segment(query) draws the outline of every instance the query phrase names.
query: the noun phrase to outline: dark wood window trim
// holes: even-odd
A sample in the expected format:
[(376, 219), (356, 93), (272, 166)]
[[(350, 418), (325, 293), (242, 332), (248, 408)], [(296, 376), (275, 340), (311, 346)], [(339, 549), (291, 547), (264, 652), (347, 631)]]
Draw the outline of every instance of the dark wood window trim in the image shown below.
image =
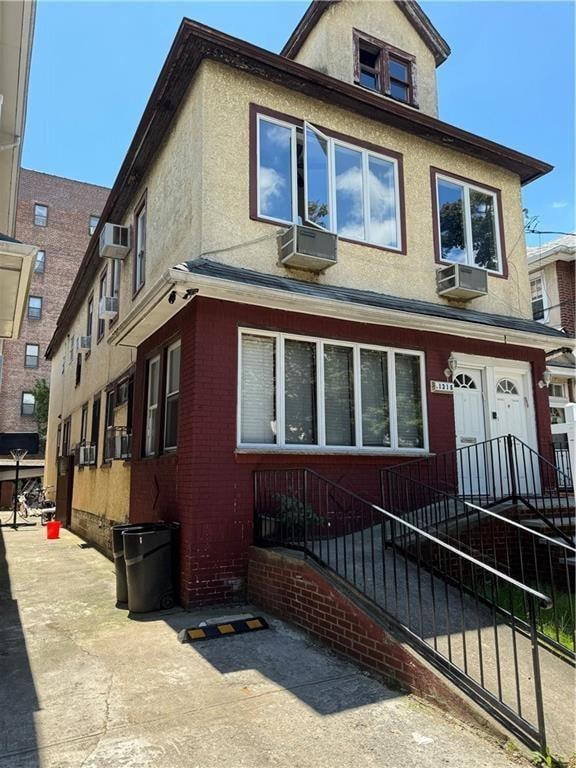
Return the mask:
[[(98, 465), (98, 461), (100, 429), (102, 396), (102, 393), (98, 393), (94, 395), (92, 406), (92, 417), (90, 434), (91, 438), (90, 442), (95, 446), (95, 463), (89, 467), (96, 468)], [(96, 414), (96, 420), (95, 417), (95, 412)]]
[(76, 356), (75, 380), (75, 389), (79, 386), (81, 382), (82, 362), (82, 353), (78, 352)]
[[(323, 133), (329, 137), (372, 152), (397, 160), (398, 178), (401, 249), (394, 249), (358, 240), (338, 236), (340, 241), (359, 245), (368, 248), (398, 255), (406, 255), (407, 251), (403, 157), (402, 153), (327, 128), (313, 121), (309, 121)], [(259, 105), (255, 103), (250, 103), (249, 110), (249, 215), (251, 219), (278, 227), (283, 225), (258, 215), (258, 162), (257, 145), (258, 115), (271, 117), (294, 125), (303, 129), (304, 120)]]
[[(355, 84), (377, 93), (379, 92), (395, 101), (415, 108), (419, 108), (417, 97), (416, 70), (416, 57), (387, 43), (357, 29), (353, 29), (354, 64), (354, 80)], [(361, 84), (361, 76), (360, 51), (363, 44), (377, 55), (375, 73), (378, 79), (378, 89), (371, 89)], [(391, 90), (391, 82), (396, 80), (390, 75), (390, 58), (398, 60), (408, 68), (408, 81), (397, 80), (408, 88), (408, 100), (399, 99), (393, 96)]]
[[(89, 296), (86, 305), (86, 335), (91, 337), (91, 345), (90, 350), (85, 352), (85, 362), (89, 358), (91, 354), (93, 333), (94, 315), (94, 291)], [(89, 310), (90, 304), (92, 301), (92, 310), (90, 314)]]
[[(146, 270), (146, 266), (148, 223), (147, 200), (147, 189), (145, 189), (136, 206), (135, 206), (133, 218), (131, 244), (134, 244), (132, 249), (133, 253), (132, 287), (133, 291), (132, 298), (134, 300), (145, 286), (146, 281), (145, 276)], [(144, 250), (144, 272), (142, 284), (137, 286), (136, 281), (137, 273), (138, 245), (137, 241), (138, 237), (138, 217), (145, 208), (146, 212), (146, 244)]]
[(120, 295), (120, 290), (122, 271), (122, 260), (112, 260), (112, 263), (110, 265), (110, 296), (114, 296), (114, 287), (113, 283), (114, 275), (114, 270), (117, 269), (119, 274), (118, 287), (118, 293), (117, 297), (118, 301), (118, 313), (113, 319), (109, 320), (109, 329), (113, 327), (118, 320), (119, 316), (120, 301), (119, 303)]
[(506, 250), (503, 217), (501, 190), (479, 181), (466, 177), (435, 167), (430, 167), (430, 173), (434, 253), (435, 263), (444, 266), (449, 266), (455, 262), (441, 260), (441, 253), (439, 231), (438, 201), (437, 190), (437, 175), (444, 176), (464, 183), (473, 185), (496, 195), (498, 211), (497, 223), (499, 234), (501, 257), (501, 273), (487, 270), (488, 276), (507, 280), (509, 271)]
[(106, 320), (99, 317), (101, 299), (106, 296), (107, 278), (107, 267), (99, 274), (98, 283), (98, 299), (96, 316), (97, 314), (97, 344), (99, 344), (105, 334)]
[[(143, 412), (143, 424), (140, 449), (140, 458), (144, 460), (157, 459), (162, 456), (169, 456), (178, 453), (178, 444), (173, 448), (164, 448), (165, 411), (165, 400), (168, 348), (177, 342), (182, 340), (180, 334), (174, 334), (167, 340), (146, 355), (145, 366)], [(160, 360), (159, 367), (158, 410), (158, 424), (154, 450), (154, 454), (146, 455), (146, 426), (147, 422), (149, 362), (159, 355)], [(182, 381), (182, 347), (181, 349), (180, 376)]]

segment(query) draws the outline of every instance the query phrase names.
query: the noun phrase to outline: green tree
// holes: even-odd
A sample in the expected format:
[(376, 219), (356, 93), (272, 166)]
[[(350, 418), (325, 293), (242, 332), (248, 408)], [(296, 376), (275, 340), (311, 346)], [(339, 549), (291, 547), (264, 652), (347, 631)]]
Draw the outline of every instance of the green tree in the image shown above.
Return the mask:
[(49, 400), (49, 386), (44, 378), (37, 378), (32, 391), (35, 399), (35, 414), (40, 441), (42, 448), (45, 446), (47, 429)]

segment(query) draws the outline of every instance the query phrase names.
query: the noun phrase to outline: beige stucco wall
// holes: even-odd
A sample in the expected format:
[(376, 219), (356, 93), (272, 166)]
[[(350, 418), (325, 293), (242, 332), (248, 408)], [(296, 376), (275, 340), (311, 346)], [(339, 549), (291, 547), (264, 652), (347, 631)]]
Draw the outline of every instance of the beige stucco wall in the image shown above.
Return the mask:
[(353, 29), (357, 29), (416, 57), (417, 91), (419, 110), (437, 116), (436, 64), (431, 51), (393, 0), (343, 0), (332, 6), (325, 12), (312, 30), (295, 58), (298, 62), (350, 83), (354, 83), (354, 64)]
[[(467, 304), (472, 309), (526, 317), (531, 317), (519, 178), (515, 174), (325, 103), (212, 62), (203, 63), (203, 84), (205, 95), (203, 114), (204, 128), (203, 208), (202, 235), (196, 254), (208, 254), (210, 258), (239, 266), (333, 284), (373, 290), (404, 297), (447, 303), (436, 295), (430, 167), (434, 166), (501, 189), (506, 250), (509, 264), (509, 280), (488, 276), (489, 294)], [(340, 241), (338, 263), (316, 278), (308, 273), (294, 273), (277, 264), (277, 249), (274, 235), (282, 226), (250, 220), (249, 215), (249, 105), (251, 101), (268, 108), (307, 120), (332, 130), (402, 153), (404, 165), (407, 255)], [(228, 95), (224, 105), (219, 95), (225, 91)], [(252, 242), (268, 235), (271, 239), (257, 243)]]

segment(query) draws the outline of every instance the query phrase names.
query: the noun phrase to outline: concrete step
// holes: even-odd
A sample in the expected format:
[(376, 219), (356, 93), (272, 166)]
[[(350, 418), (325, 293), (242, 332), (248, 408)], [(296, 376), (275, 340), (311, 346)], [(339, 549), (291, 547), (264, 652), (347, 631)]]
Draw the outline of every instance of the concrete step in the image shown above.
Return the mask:
[[(561, 528), (572, 528), (576, 529), (576, 516), (572, 515), (568, 516), (556, 516), (547, 518), (547, 520), (555, 526)], [(538, 518), (531, 518), (527, 519), (518, 521), (527, 527), (541, 529), (549, 528), (545, 520)]]

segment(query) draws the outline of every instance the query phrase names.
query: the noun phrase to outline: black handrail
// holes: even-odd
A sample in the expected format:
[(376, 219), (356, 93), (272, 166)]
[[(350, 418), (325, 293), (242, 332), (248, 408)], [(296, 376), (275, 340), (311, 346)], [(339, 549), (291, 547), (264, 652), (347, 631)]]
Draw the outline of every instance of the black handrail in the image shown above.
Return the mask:
[[(301, 550), (329, 569), (379, 607), (413, 645), (479, 703), (506, 722), (521, 738), (545, 752), (546, 742), (537, 624), (542, 609), (552, 604), (547, 595), (412, 522), (370, 502), (308, 469), (262, 470), (255, 472), (255, 543), (264, 546), (282, 546)], [(519, 595), (528, 615), (519, 617), (516, 604)], [(501, 610), (501, 595), (507, 595), (506, 611)]]

